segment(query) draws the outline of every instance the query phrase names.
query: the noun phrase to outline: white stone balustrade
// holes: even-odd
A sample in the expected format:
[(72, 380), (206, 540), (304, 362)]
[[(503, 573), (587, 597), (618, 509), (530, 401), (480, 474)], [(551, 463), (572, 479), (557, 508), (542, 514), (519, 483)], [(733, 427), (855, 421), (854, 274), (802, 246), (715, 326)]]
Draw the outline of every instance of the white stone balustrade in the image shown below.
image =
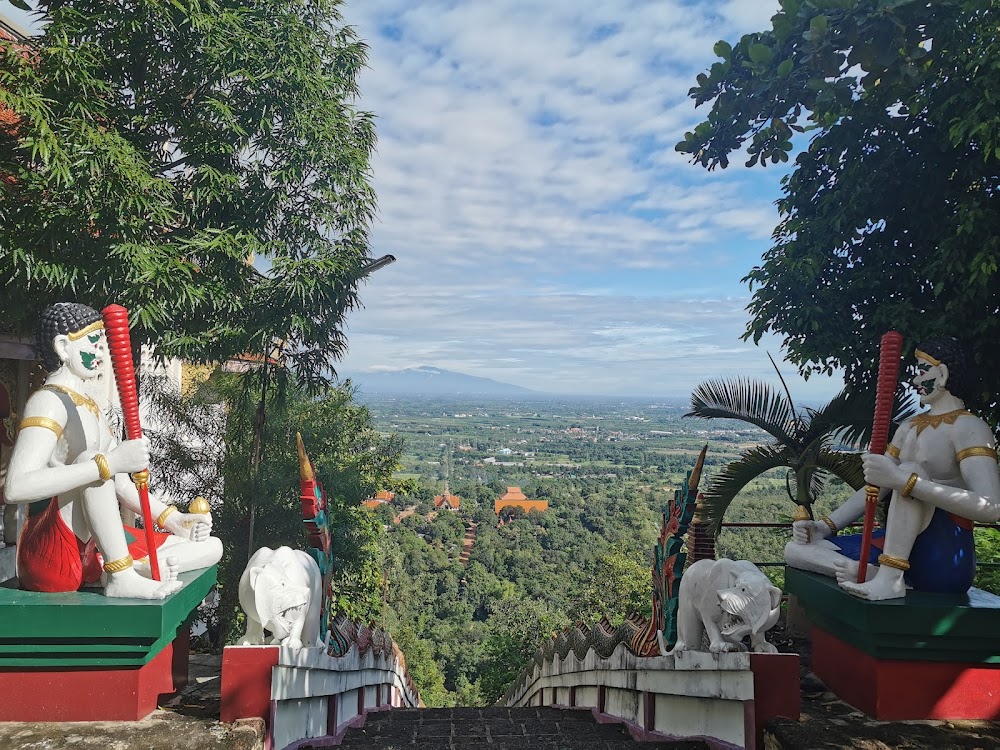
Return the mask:
[(421, 705), (419, 697), (407, 682), (404, 663), (395, 652), (387, 656), (370, 649), (361, 655), (356, 645), (343, 657), (331, 657), (321, 648), (279, 649), (278, 664), (272, 668), (271, 681), (272, 716), (270, 726), (273, 749), (295, 748), (314, 738), (329, 737), (331, 743), (369, 711), (400, 707), (412, 708)]
[[(752, 748), (756, 745), (758, 716), (755, 707), (755, 672), (759, 664), (781, 665), (780, 671), (790, 673), (796, 697), (798, 689), (798, 658), (794, 655), (772, 654), (685, 652), (669, 656), (637, 657), (622, 643), (605, 659), (591, 649), (581, 661), (571, 649), (564, 660), (556, 654), (533, 668), (507, 697), (505, 705), (513, 707), (551, 705), (592, 709), (599, 719), (625, 721), (635, 735), (652, 738), (654, 733), (676, 737), (702, 737), (718, 748)], [(787, 707), (787, 712), (799, 716), (797, 705)]]

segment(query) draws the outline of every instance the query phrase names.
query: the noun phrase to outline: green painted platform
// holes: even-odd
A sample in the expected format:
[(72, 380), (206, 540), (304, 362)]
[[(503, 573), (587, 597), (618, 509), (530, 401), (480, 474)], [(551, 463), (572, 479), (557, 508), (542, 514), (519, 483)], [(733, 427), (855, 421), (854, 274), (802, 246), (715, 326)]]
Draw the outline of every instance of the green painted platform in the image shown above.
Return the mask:
[(217, 566), (213, 566), (179, 575), (185, 586), (179, 592), (161, 601), (107, 598), (98, 589), (68, 593), (44, 593), (25, 591), (16, 588), (16, 580), (0, 585), (0, 669), (15, 667), (118, 667), (141, 666), (149, 662), (175, 638), (179, 626), (186, 621), (216, 583)]
[(905, 598), (880, 602), (870, 602), (850, 595), (843, 591), (833, 578), (785, 566), (785, 591), (796, 596), (810, 622), (854, 647), (878, 659), (1000, 664), (1000, 597), (974, 588), (964, 595), (948, 595), (909, 591)]

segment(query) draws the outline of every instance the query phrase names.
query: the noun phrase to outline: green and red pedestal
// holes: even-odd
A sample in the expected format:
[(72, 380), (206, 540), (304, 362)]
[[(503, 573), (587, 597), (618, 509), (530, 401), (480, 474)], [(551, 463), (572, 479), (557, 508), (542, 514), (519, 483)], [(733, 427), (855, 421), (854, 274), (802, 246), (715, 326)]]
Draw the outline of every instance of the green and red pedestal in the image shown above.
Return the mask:
[(909, 591), (904, 599), (870, 602), (847, 594), (829, 577), (786, 567), (786, 590), (797, 597), (812, 627), (812, 670), (837, 696), (879, 720), (962, 719), (997, 720), (1000, 716), (1000, 597), (973, 588), (964, 595), (931, 594)]
[(0, 721), (130, 721), (143, 719), (156, 709), (159, 697), (175, 693), (186, 684), (188, 663), (188, 631), (193, 612), (216, 583), (216, 566), (179, 575), (185, 588), (161, 601), (107, 598), (98, 590), (53, 594), (18, 590), (15, 580), (0, 586), (0, 699)]

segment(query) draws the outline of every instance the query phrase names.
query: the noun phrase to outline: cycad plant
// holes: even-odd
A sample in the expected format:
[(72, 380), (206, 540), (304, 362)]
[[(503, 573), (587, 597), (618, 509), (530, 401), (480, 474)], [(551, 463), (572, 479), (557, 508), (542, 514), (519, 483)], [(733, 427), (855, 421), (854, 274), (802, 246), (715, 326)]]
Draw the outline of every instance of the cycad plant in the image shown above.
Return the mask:
[[(783, 386), (780, 391), (765, 382), (741, 378), (709, 380), (699, 385), (691, 395), (692, 411), (685, 415), (708, 419), (735, 419), (755, 425), (773, 438), (772, 442), (748, 449), (712, 480), (704, 491), (704, 503), (699, 513), (716, 533), (719, 529), (727, 509), (736, 496), (749, 482), (772, 469), (786, 467), (786, 490), (791, 501), (805, 508), (812, 518), (812, 505), (831, 475), (838, 477), (857, 490), (864, 484), (859, 452), (840, 449), (845, 445), (856, 446), (867, 443), (870, 436), (874, 400), (869, 396), (849, 393), (846, 389), (821, 408), (797, 410), (783, 378), (777, 372)], [(901, 403), (897, 397), (897, 415)]]

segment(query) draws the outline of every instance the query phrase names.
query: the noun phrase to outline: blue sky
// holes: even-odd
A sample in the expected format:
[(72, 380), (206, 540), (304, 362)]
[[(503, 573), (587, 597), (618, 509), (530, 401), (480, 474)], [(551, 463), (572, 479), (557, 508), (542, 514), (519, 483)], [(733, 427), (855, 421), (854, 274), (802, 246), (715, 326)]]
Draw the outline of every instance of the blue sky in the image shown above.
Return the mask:
[[(714, 61), (713, 43), (767, 27), (777, 0), (682, 1), (474, 0), (356, 0), (345, 5), (345, 18), (370, 45), (369, 68), (361, 78), (362, 107), (377, 113), (379, 140), (373, 175), (381, 212), (373, 233), (374, 254), (393, 253), (398, 263), (374, 274), (363, 290), (364, 309), (349, 318), (350, 350), (340, 367), (352, 371), (430, 364), (551, 392), (683, 395), (704, 378), (738, 374), (773, 379), (764, 349), (781, 356), (774, 338), (758, 347), (742, 342), (749, 291), (739, 280), (758, 262), (776, 222), (780, 171), (735, 167), (710, 174), (673, 150), (674, 144), (704, 115), (686, 95), (696, 76)], [(805, 397), (828, 397), (840, 387), (838, 380), (815, 378), (792, 389)]]
[[(767, 27), (778, 0), (616, 0), (599, 4), (570, 0), (346, 0), (344, 18), (370, 46), (369, 68), (362, 74), (360, 107), (376, 113), (379, 142), (372, 169), (380, 210), (372, 235), (374, 257), (391, 252), (398, 262), (373, 274), (361, 290), (364, 307), (348, 317), (349, 352), (337, 368), (344, 373), (432, 365), (551, 392), (620, 395), (684, 395), (703, 379), (740, 374), (774, 380), (765, 349), (781, 358), (777, 339), (742, 343), (750, 291), (739, 280), (759, 261), (778, 218), (774, 204), (782, 171), (739, 166), (709, 173), (672, 150), (675, 143), (707, 113), (685, 96), (696, 76), (714, 62), (713, 43)], [(787, 364), (783, 370), (797, 397), (825, 398), (840, 388), (840, 380), (816, 377), (804, 384)]]

